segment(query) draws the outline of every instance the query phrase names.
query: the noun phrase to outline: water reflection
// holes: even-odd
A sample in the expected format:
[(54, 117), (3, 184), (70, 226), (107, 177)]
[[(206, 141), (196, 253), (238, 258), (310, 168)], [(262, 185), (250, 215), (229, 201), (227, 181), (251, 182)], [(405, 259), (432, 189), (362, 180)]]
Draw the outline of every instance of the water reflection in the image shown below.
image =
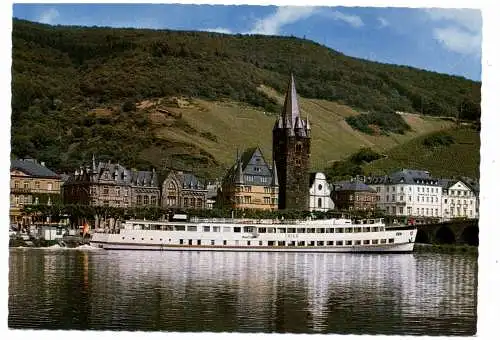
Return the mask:
[[(477, 263), (475, 258), (465, 256), (396, 254), (308, 254), (286, 253), (164, 252), (91, 252), (65, 251), (54, 252), (13, 250), (10, 255), (9, 327), (135, 330), (274, 332), (303, 332), (381, 334), (474, 334), (476, 318)], [(32, 306), (28, 316), (26, 306)]]

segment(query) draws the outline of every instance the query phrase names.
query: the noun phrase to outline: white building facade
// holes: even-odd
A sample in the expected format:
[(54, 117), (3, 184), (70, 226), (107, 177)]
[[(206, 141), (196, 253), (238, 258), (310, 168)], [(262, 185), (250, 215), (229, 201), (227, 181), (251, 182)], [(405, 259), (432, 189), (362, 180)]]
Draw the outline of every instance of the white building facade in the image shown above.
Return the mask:
[(334, 209), (334, 203), (331, 197), (331, 188), (326, 179), (325, 174), (319, 172), (315, 173), (310, 173), (310, 198), (309, 211), (326, 211)]
[(462, 181), (458, 180), (441, 180), (441, 184), (443, 188), (442, 202), (443, 220), (449, 220), (455, 218), (463, 218), (474, 219), (479, 218), (478, 199), (473, 188)]
[(424, 217), (442, 218), (442, 189), (437, 179), (432, 178), (429, 172), (419, 170), (403, 169), (386, 176), (367, 178), (366, 183), (372, 188), (377, 191), (377, 207), (390, 215), (397, 216)]

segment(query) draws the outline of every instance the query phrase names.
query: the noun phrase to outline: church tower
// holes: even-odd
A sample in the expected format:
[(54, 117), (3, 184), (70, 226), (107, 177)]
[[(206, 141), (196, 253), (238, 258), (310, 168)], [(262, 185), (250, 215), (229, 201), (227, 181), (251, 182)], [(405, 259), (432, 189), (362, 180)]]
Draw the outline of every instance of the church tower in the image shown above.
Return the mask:
[(282, 112), (277, 119), (273, 129), (273, 158), (276, 163), (279, 187), (278, 209), (287, 209), (308, 210), (309, 206), (309, 180), (310, 146), (311, 141), (309, 121), (301, 118), (293, 74), (292, 73), (287, 91)]

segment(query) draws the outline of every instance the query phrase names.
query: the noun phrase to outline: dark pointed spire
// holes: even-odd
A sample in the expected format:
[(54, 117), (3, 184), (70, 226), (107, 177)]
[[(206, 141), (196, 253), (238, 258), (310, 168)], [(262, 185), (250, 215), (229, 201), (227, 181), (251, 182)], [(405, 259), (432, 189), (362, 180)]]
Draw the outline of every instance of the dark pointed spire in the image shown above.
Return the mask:
[(294, 77), (292, 73), (288, 86), (287, 93), (286, 93), (282, 115), (286, 127), (288, 128), (288, 124), (291, 124), (292, 129), (295, 122), (297, 117), (300, 117), (300, 113), (297, 96)]

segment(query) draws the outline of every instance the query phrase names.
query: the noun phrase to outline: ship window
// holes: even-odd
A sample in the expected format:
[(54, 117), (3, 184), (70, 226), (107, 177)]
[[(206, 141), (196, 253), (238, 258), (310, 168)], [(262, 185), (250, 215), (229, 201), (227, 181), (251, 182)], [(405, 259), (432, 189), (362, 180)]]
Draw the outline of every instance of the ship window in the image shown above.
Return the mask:
[(278, 233), (286, 233), (286, 228), (278, 228)]
[(297, 228), (297, 233), (305, 233), (305, 228)]
[(315, 229), (313, 228), (307, 228), (307, 233), (315, 233)]
[(192, 245), (192, 241), (190, 238), (188, 241), (188, 245)]
[(338, 233), (343, 233), (344, 232), (343, 228), (336, 228), (335, 232)]
[(268, 246), (274, 246), (274, 241), (268, 241)]
[(135, 240), (135, 237), (132, 237), (132, 240)]
[(387, 242), (387, 240), (385, 239), (381, 239), (380, 242), (382, 244), (386, 244)]
[(215, 245), (215, 240), (211, 240), (211, 245)]
[(361, 227), (356, 227), (355, 229), (354, 227), (354, 232), (361, 232)]
[(227, 240), (223, 240), (223, 245), (227, 245)]
[(365, 240), (364, 239), (363, 244), (366, 245), (370, 244), (370, 240)]
[(162, 241), (162, 238), (160, 238), (160, 241)]
[(355, 245), (361, 245), (361, 240), (356, 240), (355, 243)]
[(390, 238), (392, 239), (389, 239), (389, 243), (394, 243), (394, 238)]
[(266, 233), (267, 229), (265, 228), (261, 228), (263, 227), (259, 228), (258, 227), (258, 232), (261, 233)]
[(309, 241), (308, 246), (314, 246), (315, 245), (315, 241)]
[(184, 244), (183, 243), (183, 239), (180, 239), (179, 242), (180, 245)]
[(187, 229), (187, 231), (194, 232), (198, 231), (197, 230), (197, 227), (195, 226), (188, 226)]
[(210, 226), (204, 226), (203, 229), (204, 232), (210, 232)]
[(335, 231), (335, 229), (333, 228), (328, 228), (327, 231), (329, 233), (334, 233)]
[(347, 233), (351, 233), (352, 232), (352, 228), (345, 228), (345, 232)]
[(319, 228), (317, 231), (317, 233), (325, 233), (325, 228)]
[(343, 241), (336, 241), (336, 246), (342, 246), (343, 245)]
[(247, 241), (247, 246), (250, 246), (251, 245), (251, 241)]
[(125, 239), (125, 237), (122, 237), (122, 239)]
[(378, 240), (372, 240), (372, 244), (378, 244)]
[(201, 240), (197, 240), (197, 245), (201, 245)]
[(352, 246), (352, 242), (353, 241), (350, 240), (346, 241), (346, 245), (350, 246), (351, 244)]
[(403, 234), (401, 232), (397, 232), (396, 235), (396, 236), (400, 236)]
[(236, 233), (240, 233), (241, 231), (241, 227), (234, 227), (234, 232)]
[(287, 228), (287, 233), (296, 233), (296, 228)]
[(324, 246), (324, 241), (317, 241), (317, 245), (320, 246)]
[(370, 227), (364, 227), (363, 230), (363, 232), (370, 232)]
[(327, 241), (327, 246), (333, 246), (334, 245), (334, 241)]
[(220, 227), (218, 226), (214, 226), (213, 228), (213, 232), (220, 232)]
[(377, 232), (379, 228), (377, 227), (371, 227), (371, 231), (373, 232)]
[(268, 228), (268, 233), (275, 233), (276, 232), (276, 228)]
[(263, 242), (261, 241), (259, 241), (259, 246), (262, 246), (263, 244)]
[(231, 231), (231, 227), (224, 227), (223, 230), (223, 232), (230, 232)]
[(149, 239), (152, 240), (153, 240), (153, 238)]
[(245, 226), (244, 228), (244, 232), (246, 233), (250, 233), (253, 232), (253, 227), (251, 226)]
[(298, 244), (298, 246), (305, 246), (305, 241), (299, 241)]
[(185, 226), (175, 226), (175, 231), (185, 231)]

